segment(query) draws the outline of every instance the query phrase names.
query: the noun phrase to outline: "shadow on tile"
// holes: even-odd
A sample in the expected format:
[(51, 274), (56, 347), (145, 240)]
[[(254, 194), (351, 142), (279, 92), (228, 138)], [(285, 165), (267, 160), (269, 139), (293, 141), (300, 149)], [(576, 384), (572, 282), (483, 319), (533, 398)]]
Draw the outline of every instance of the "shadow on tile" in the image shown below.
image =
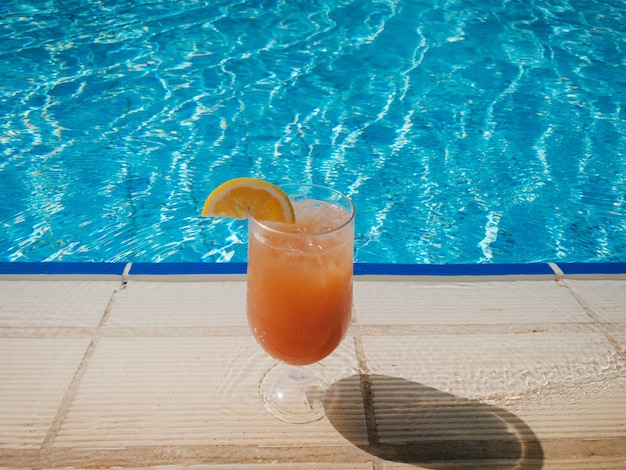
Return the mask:
[[(443, 469), (487, 461), (497, 462), (498, 468), (525, 469), (541, 469), (544, 457), (542, 446), (533, 431), (517, 416), (503, 409), (473, 400), (462, 398), (406, 379), (379, 375), (353, 375), (335, 383), (333, 404), (327, 411), (328, 419), (338, 432), (357, 446), (375, 456), (385, 460), (419, 465), (423, 467)], [(363, 446), (355, 436), (362, 435), (362, 425), (352, 419), (355, 415), (365, 407), (366, 423), (369, 443)], [(363, 401), (354, 400), (355, 394), (361, 394)]]

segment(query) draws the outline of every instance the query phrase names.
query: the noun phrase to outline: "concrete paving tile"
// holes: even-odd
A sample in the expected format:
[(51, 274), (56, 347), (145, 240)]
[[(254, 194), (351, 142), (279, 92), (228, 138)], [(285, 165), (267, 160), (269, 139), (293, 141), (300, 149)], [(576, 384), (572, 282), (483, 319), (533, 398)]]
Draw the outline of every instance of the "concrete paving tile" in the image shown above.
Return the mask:
[(615, 458), (609, 457), (606, 458), (601, 456), (595, 457), (591, 456), (583, 459), (567, 459), (549, 460), (545, 461), (542, 469), (547, 470), (623, 470), (626, 466), (626, 457), (619, 457)]
[(355, 285), (355, 306), (357, 319), (360, 324), (499, 324), (513, 323), (590, 322), (589, 318), (566, 288), (560, 287), (555, 281), (521, 281), (501, 282), (495, 281), (463, 283), (459, 282), (425, 282), (403, 281), (390, 282), (376, 281), (357, 281)]
[[(262, 374), (274, 362), (260, 348), (252, 337), (183, 338), (179, 337), (140, 338), (102, 338), (55, 442), (55, 447), (106, 447), (200, 445), (299, 445), (348, 445), (347, 441), (340, 438), (326, 419), (305, 426), (287, 425), (270, 416), (262, 406), (257, 394), (258, 382)], [(348, 339), (324, 362), (337, 378), (355, 373), (356, 358), (352, 342)], [(362, 425), (355, 425), (355, 433), (345, 439), (360, 440), (366, 439), (363, 414), (351, 418)]]
[(623, 470), (626, 466), (626, 459), (620, 458), (614, 458), (593, 457), (585, 459), (571, 460), (566, 459), (535, 461), (503, 460), (478, 460), (452, 461), (433, 463), (429, 465), (407, 464), (392, 462), (385, 462), (384, 466), (384, 470), (425, 470), (474, 469), (504, 470), (519, 469), (568, 470)]
[(172, 327), (217, 326), (247, 326), (246, 309), (246, 283), (241, 281), (207, 282), (169, 282), (129, 281), (117, 298), (107, 325), (114, 327)]
[(451, 335), (368, 337), (361, 338), (370, 373), (400, 378), (465, 398), (478, 399), (501, 396), (511, 398), (554, 383), (565, 385), (578, 383), (582, 381), (610, 379), (624, 369), (623, 361), (603, 334), (577, 334), (527, 333), (529, 334)]
[(121, 284), (117, 281), (66, 281), (0, 280), (0, 327), (61, 327), (65, 326), (82, 327), (94, 327), (98, 325), (114, 292)]
[(429, 464), (408, 463), (390, 462), (388, 461), (384, 463), (384, 470), (434, 470), (439, 469), (443, 470), (460, 469), (480, 469), (482, 468), (492, 470), (530, 469), (541, 468), (540, 466), (535, 467), (527, 466), (521, 466), (519, 460), (501, 460), (497, 461), (491, 460), (474, 460), (461, 461), (457, 460), (450, 460), (443, 462), (433, 462)]
[(35, 448), (41, 446), (49, 430), (68, 387), (89, 344), (89, 339), (46, 339), (0, 338), (0, 448)]
[[(553, 281), (355, 281), (356, 322), (339, 349), (324, 362), (337, 377), (338, 402), (325, 419), (309, 425), (288, 425), (267, 415), (257, 397), (258, 379), (273, 362), (248, 334), (245, 313), (245, 281), (145, 282), (131, 279), (122, 290), (119, 281), (0, 281), (0, 455), (0, 468), (79, 468), (92, 467), (150, 469), (297, 468), (343, 470), (425, 468), (544, 468), (549, 469), (626, 468), (626, 334), (624, 281), (565, 279), (562, 286)], [(112, 296), (111, 311), (103, 328), (79, 330), (81, 336), (93, 334), (94, 345), (82, 374), (75, 375), (91, 338), (58, 337), (70, 332), (62, 327), (97, 327)], [(329, 464), (311, 463), (320, 451)], [(243, 464), (214, 463), (235, 461), (241, 455)], [(401, 463), (399, 457), (422, 457)], [(370, 446), (373, 435), (382, 447)], [(357, 361), (368, 373), (358, 373)]]
[[(620, 371), (611, 374), (606, 377), (588, 378), (576, 384), (550, 384), (536, 391), (502, 402), (502, 405), (522, 418), (532, 427), (539, 438), (548, 442), (554, 442), (581, 439), (606, 439), (609, 444), (611, 439), (624, 441), (625, 437), (624, 432), (626, 425), (626, 372), (622, 366)], [(558, 452), (546, 447), (546, 455), (555, 458), (563, 458), (571, 455), (586, 456), (572, 450), (575, 446), (564, 452), (561, 445)], [(620, 455), (626, 457), (626, 447), (620, 445), (617, 453), (613, 449), (613, 456)]]
[(576, 291), (593, 310), (601, 321), (618, 323), (626, 326), (626, 280), (567, 280), (566, 284)]
[(587, 458), (592, 456), (610, 459), (626, 457), (624, 449), (624, 433), (626, 393), (617, 387), (605, 391), (597, 384), (589, 383), (574, 387), (548, 386), (533, 394), (497, 404), (478, 400), (470, 400), (432, 388), (398, 379), (373, 375), (372, 380), (372, 393), (380, 442), (386, 446), (380, 456), (384, 458), (389, 455), (402, 456), (404, 461), (412, 459), (417, 462), (438, 461), (448, 462), (487, 459), (491, 462)]
[[(334, 470), (373, 470), (372, 463), (356, 463), (352, 464), (338, 463), (275, 463), (257, 463), (217, 464), (187, 465), (166, 465), (131, 467), (124, 466), (124, 470), (228, 470), (234, 469), (239, 470)], [(72, 467), (44, 469), (42, 470), (74, 470), (73, 466)], [(114, 470), (122, 467), (110, 467), (110, 470)], [(1, 466), (0, 470), (4, 470)]]
[[(372, 405), (379, 442), (384, 446), (378, 456), (384, 459), (418, 462), (441, 462), (466, 468), (475, 468), (483, 464), (489, 468), (519, 468), (535, 463), (539, 469), (545, 460), (587, 458), (594, 456), (601, 462), (610, 463), (624, 456), (624, 427), (626, 423), (626, 366), (602, 334), (541, 334), (537, 335), (498, 335), (444, 336), (433, 338), (362, 338), (370, 370)], [(394, 462), (389, 468), (406, 468)]]

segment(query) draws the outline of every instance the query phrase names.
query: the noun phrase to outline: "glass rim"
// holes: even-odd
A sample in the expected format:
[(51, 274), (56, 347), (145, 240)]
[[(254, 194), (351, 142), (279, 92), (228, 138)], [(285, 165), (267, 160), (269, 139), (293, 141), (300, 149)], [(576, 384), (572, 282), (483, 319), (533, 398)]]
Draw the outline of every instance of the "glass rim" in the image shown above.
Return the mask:
[(321, 189), (333, 193), (346, 200), (349, 206), (349, 218), (344, 222), (330, 230), (301, 233), (284, 230), (279, 229), (281, 225), (289, 226), (290, 224), (286, 222), (274, 222), (275, 226), (268, 225), (266, 221), (262, 221), (254, 217), (248, 207), (248, 219), (261, 227), (265, 230), (276, 234), (287, 235), (295, 237), (303, 237), (320, 236), (334, 233), (346, 227), (354, 221), (356, 213), (356, 208), (351, 198), (342, 192), (332, 187), (320, 184), (308, 183), (287, 183), (278, 187), (285, 192), (288, 196), (292, 195), (284, 188), (295, 187), (307, 187)]

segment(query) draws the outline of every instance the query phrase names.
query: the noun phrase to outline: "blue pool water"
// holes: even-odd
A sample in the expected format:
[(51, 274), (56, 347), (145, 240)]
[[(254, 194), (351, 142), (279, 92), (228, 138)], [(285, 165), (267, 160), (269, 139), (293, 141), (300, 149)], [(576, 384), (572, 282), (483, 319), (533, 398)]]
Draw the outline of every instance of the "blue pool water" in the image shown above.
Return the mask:
[(415, 263), (477, 263), (626, 261), (626, 9), (622, 0), (289, 0), (133, 1), (73, 0), (3, 1), (0, 10), (0, 261), (245, 261), (246, 230), (244, 222), (199, 218), (204, 199), (214, 186), (234, 176), (258, 176), (277, 183), (308, 181), (329, 184), (351, 195), (358, 209), (356, 260), (362, 262)]

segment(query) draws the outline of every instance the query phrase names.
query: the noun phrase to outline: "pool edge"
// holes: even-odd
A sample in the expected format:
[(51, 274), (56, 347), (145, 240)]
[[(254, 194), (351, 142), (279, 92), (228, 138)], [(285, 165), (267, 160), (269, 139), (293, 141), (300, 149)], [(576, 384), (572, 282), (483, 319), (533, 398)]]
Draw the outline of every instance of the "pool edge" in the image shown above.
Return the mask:
[[(549, 263), (483, 264), (445, 264), (441, 265), (413, 264), (355, 263), (354, 268), (355, 277), (363, 280), (390, 279), (411, 280), (521, 280), (598, 279), (626, 279), (626, 263)], [(74, 280), (79, 279), (116, 280), (124, 279), (137, 280), (210, 280), (225, 279), (232, 280), (245, 278), (247, 263), (175, 263), (71, 262), (0, 262), (0, 279), (35, 279), (39, 280), (52, 279)]]

